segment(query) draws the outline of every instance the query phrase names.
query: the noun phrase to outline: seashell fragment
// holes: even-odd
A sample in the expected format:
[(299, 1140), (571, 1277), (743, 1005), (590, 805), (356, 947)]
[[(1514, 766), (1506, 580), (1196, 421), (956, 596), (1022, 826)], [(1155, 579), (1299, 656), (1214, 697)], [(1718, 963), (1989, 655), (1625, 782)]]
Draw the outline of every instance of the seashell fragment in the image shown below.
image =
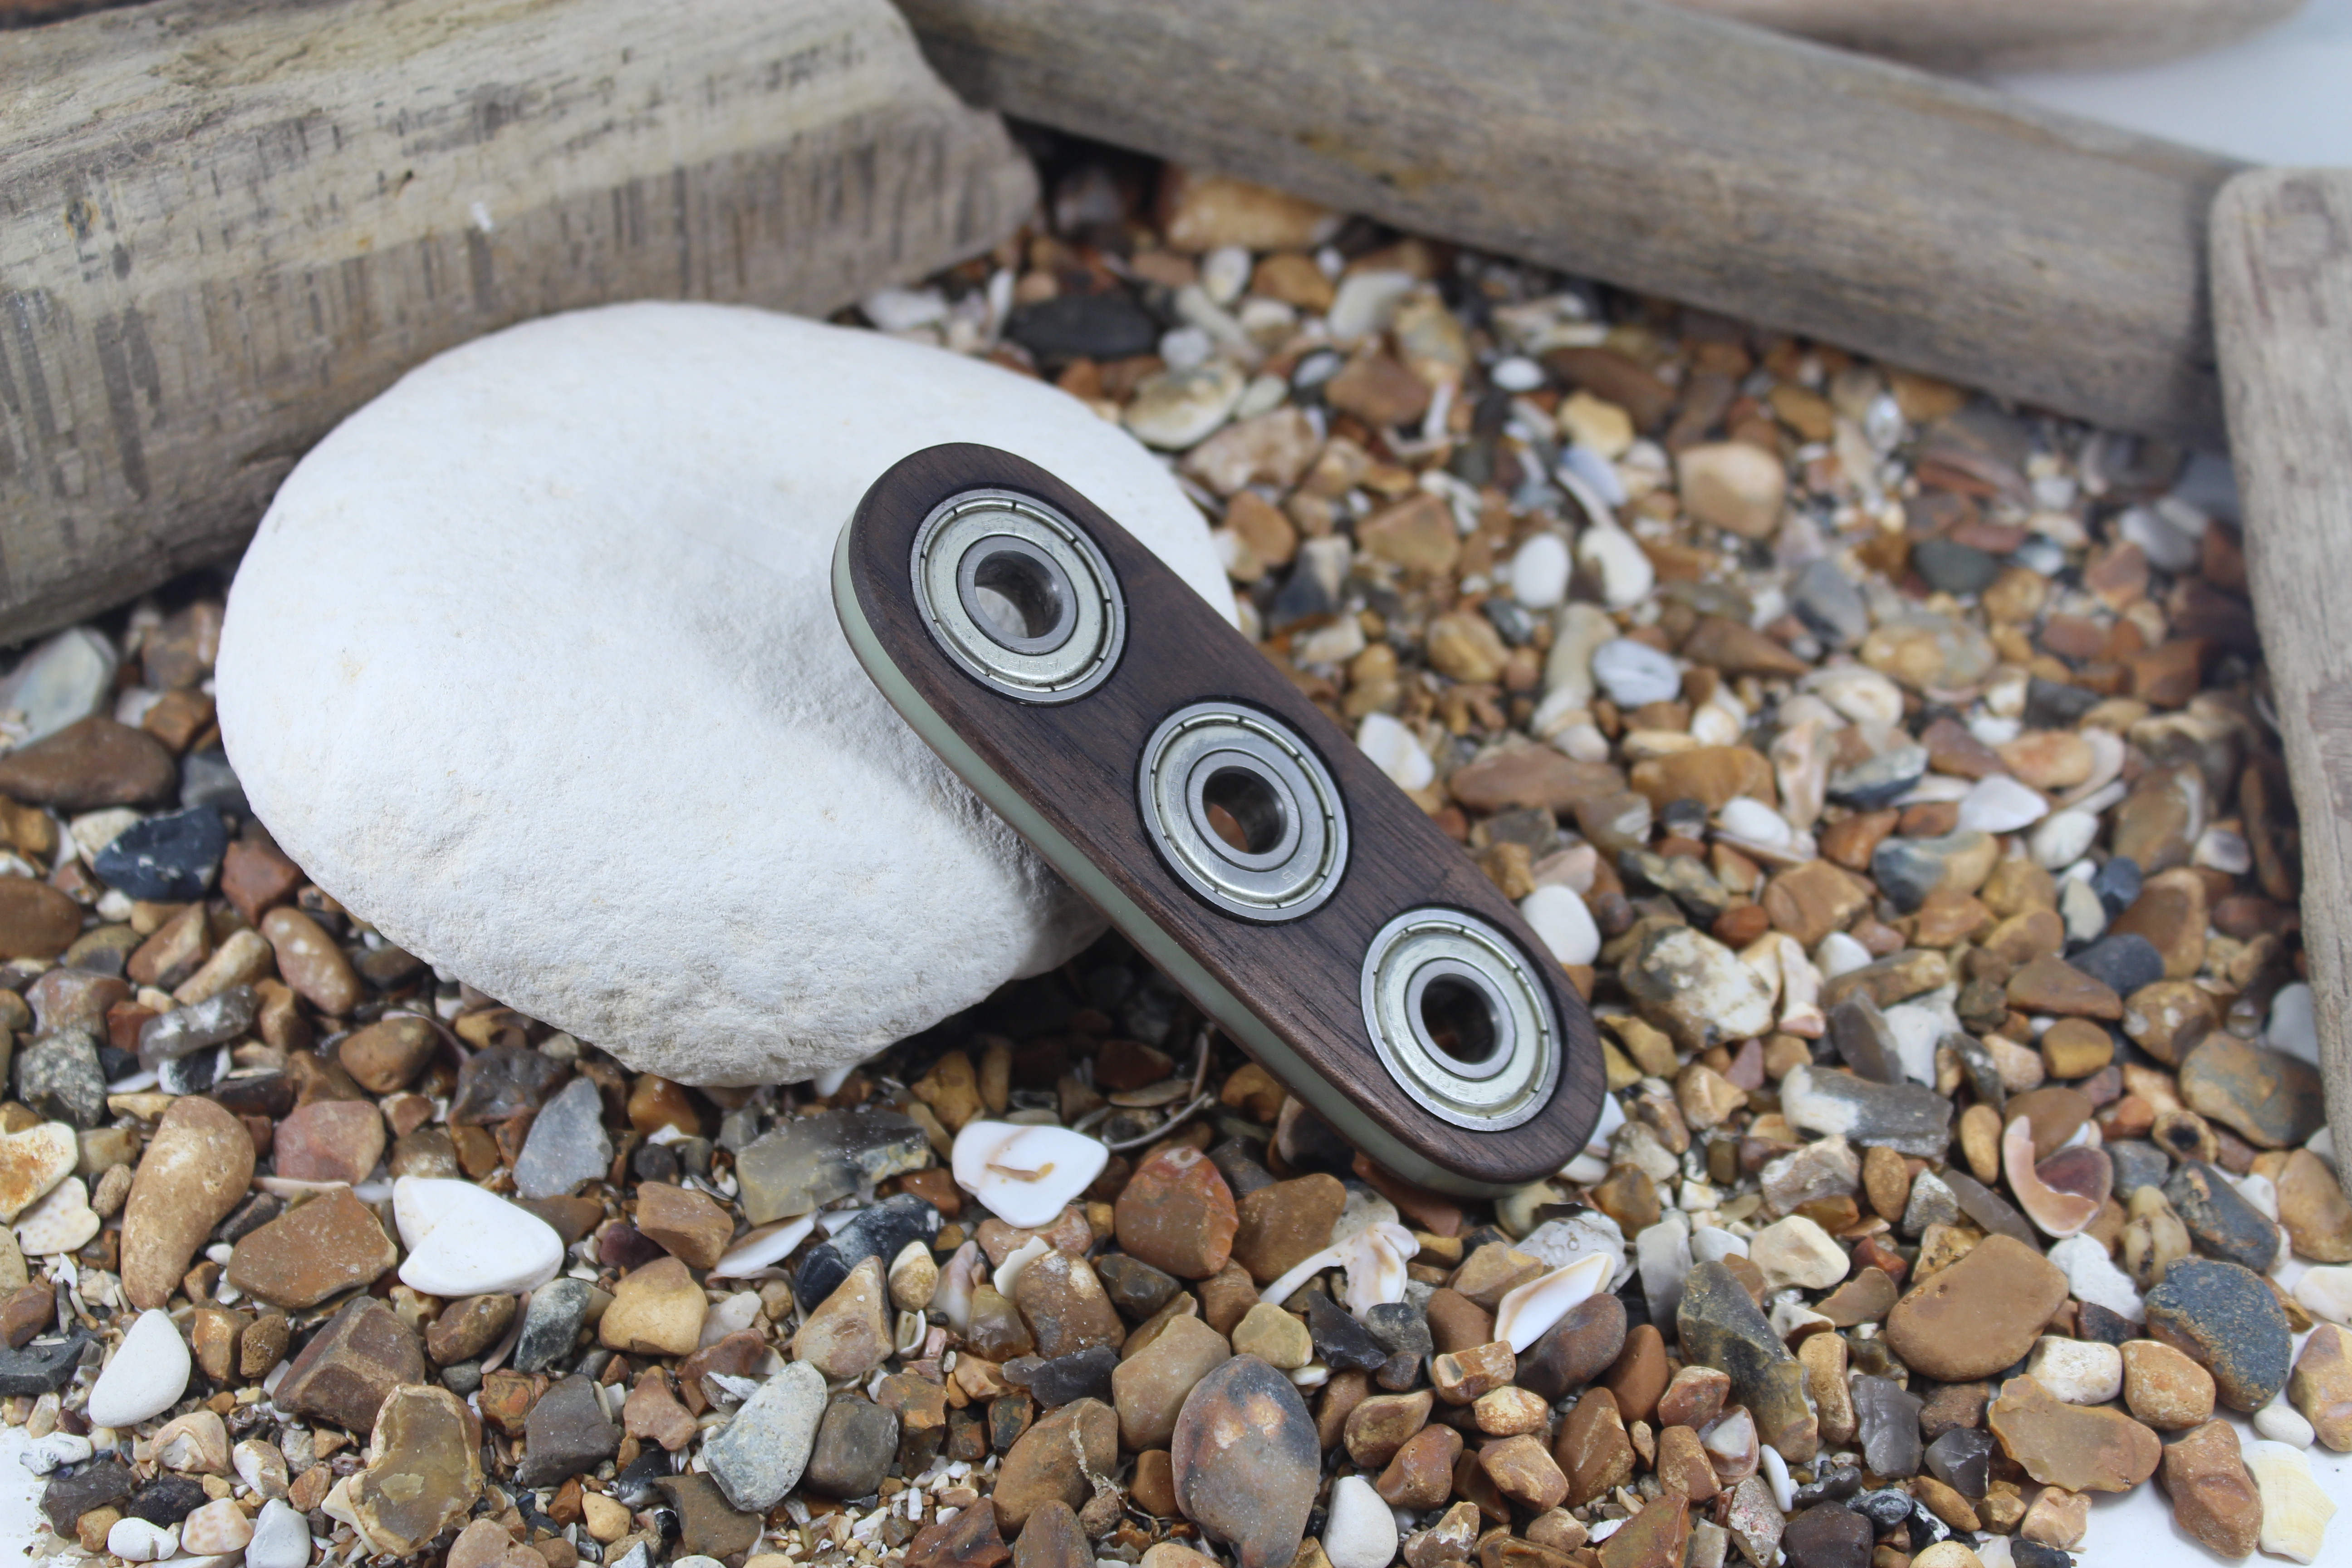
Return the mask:
[(2031, 1120), (2021, 1115), (2005, 1129), (2001, 1144), (2004, 1171), (2021, 1211), (2046, 1235), (2054, 1239), (2078, 1235), (2098, 1215), (2111, 1188), (2113, 1176), (2112, 1158), (2103, 1150), (2082, 1145), (2063, 1148), (2037, 1164), (2033, 1160), (2034, 1138)]
[(1307, 1257), (1259, 1293), (1261, 1301), (1284, 1301), (1315, 1275), (1327, 1268), (1342, 1266), (1348, 1274), (1341, 1300), (1360, 1320), (1375, 1305), (1403, 1300), (1408, 1276), (1405, 1264), (1419, 1252), (1419, 1243), (1404, 1226), (1391, 1221), (1378, 1221), (1336, 1244)]
[(2256, 1483), (2262, 1502), (2261, 1551), (2307, 1563), (2318, 1559), (2328, 1522), (2336, 1507), (2316, 1480), (2304, 1452), (2284, 1443), (2258, 1439), (2243, 1445), (2242, 1457)]
[(814, 1227), (815, 1215), (804, 1215), (757, 1226), (728, 1250), (708, 1274), (709, 1279), (741, 1278), (776, 1266), (800, 1246)]
[(993, 1273), (992, 1283), (998, 1293), (1011, 1300), (1019, 1278), (1030, 1263), (1054, 1249), (1043, 1237), (1033, 1237), (1009, 1255)]
[(970, 1330), (972, 1294), (979, 1282), (986, 1277), (983, 1257), (976, 1240), (966, 1240), (941, 1271), (929, 1310), (935, 1320), (944, 1322), (960, 1334)]
[(1496, 1338), (1509, 1342), (1515, 1354), (1524, 1352), (1573, 1308), (1606, 1289), (1615, 1260), (1596, 1251), (1543, 1274), (1505, 1293), (1497, 1305), (1494, 1331)]
[(1062, 1128), (974, 1120), (958, 1132), (951, 1152), (951, 1171), (957, 1184), (1007, 1224), (1022, 1228), (1042, 1228), (1050, 1223), (1098, 1176), (1109, 1155), (1104, 1143)]

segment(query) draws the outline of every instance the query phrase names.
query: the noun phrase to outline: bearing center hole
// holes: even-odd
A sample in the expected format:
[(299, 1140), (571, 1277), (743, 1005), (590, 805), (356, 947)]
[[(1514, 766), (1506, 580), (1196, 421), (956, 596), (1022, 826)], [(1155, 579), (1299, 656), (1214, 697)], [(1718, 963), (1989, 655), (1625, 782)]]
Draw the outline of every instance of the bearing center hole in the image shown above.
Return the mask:
[(1001, 550), (985, 556), (975, 568), (972, 580), (975, 606), (994, 631), (1005, 638), (1029, 640), (1045, 637), (1057, 626), (1065, 612), (1063, 589), (1053, 574), (1034, 557), (1016, 551)]
[(1202, 784), (1202, 803), (1209, 826), (1229, 847), (1244, 854), (1261, 855), (1272, 851), (1282, 840), (1286, 824), (1284, 802), (1269, 782), (1257, 774), (1241, 768), (1220, 768)]
[(1444, 1055), (1465, 1066), (1481, 1065), (1493, 1055), (1498, 1037), (1489, 998), (1477, 987), (1459, 978), (1447, 976), (1433, 980), (1423, 990), (1421, 1004), (1422, 1024), (1431, 1043)]

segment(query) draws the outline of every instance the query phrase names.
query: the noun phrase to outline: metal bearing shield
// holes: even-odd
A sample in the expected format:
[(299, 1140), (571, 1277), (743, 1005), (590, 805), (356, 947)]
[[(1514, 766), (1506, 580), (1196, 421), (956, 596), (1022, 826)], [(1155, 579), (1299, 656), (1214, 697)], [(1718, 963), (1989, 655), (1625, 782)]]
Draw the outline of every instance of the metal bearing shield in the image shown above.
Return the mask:
[[(1156, 728), (1143, 749), (1137, 779), (1138, 802), (1145, 826), (1162, 858), (1188, 887), (1220, 910), (1244, 920), (1269, 923), (1298, 919), (1322, 904), (1338, 887), (1349, 853), (1347, 815), (1336, 784), (1321, 761), (1288, 726), (1241, 703), (1193, 703), (1171, 714)], [(1212, 826), (1205, 793), (1215, 777), (1229, 771), (1244, 774), (1265, 791), (1281, 816), (1275, 840), (1256, 852), (1235, 847)]]
[[(959, 493), (936, 508), (914, 535), (909, 571), (916, 604), (935, 643), (970, 676), (1002, 694), (1029, 703), (1066, 703), (1094, 690), (1115, 668), (1127, 635), (1127, 609), (1116, 578), (1101, 551), (1060, 512), (1032, 498), (991, 488)], [(1009, 560), (1050, 587), (1058, 612), (1043, 635), (1013, 636), (982, 614), (976, 577), (991, 560)]]
[[(1392, 1079), (1431, 1113), (1458, 1127), (1483, 1131), (1506, 1131), (1532, 1120), (1550, 1099), (1560, 1072), (1561, 1036), (1549, 999), (1516, 945), (1496, 928), (1462, 910), (1433, 907), (1405, 911), (1384, 925), (1368, 947), (1361, 972), (1360, 991), (1366, 1026), (1377, 1054)], [(1448, 982), (1469, 988), (1487, 1007), (1493, 1045), (1484, 1057), (1467, 1062), (1440, 1047), (1426, 1024), (1423, 1005), (1431, 986)]]

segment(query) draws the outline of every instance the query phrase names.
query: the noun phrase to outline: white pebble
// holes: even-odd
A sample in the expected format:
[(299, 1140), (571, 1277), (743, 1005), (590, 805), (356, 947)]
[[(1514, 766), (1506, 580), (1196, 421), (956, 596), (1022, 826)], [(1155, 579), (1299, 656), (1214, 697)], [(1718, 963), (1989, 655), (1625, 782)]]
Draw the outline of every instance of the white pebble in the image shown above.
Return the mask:
[(110, 1529), (106, 1540), (106, 1548), (109, 1552), (127, 1562), (158, 1562), (174, 1555), (178, 1545), (178, 1532), (135, 1517), (124, 1517), (116, 1521)]
[(1434, 780), (1434, 763), (1410, 730), (1395, 718), (1382, 712), (1366, 713), (1356, 734), (1357, 744), (1376, 765), (1402, 788), (1414, 790), (1427, 787)]
[(1419, 283), (1412, 274), (1400, 270), (1367, 269), (1352, 273), (1340, 281), (1325, 321), (1331, 338), (1340, 343), (1350, 343), (1387, 330), (1404, 300)]
[(1868, 950), (1856, 939), (1844, 931), (1832, 931), (1817, 946), (1813, 958), (1824, 980), (1834, 979), (1843, 974), (1865, 966), (1874, 961)]
[(1841, 664), (1819, 669), (1801, 679), (1799, 689), (1821, 698), (1843, 717), (1857, 723), (1894, 725), (1902, 719), (1904, 705), (1900, 688), (1885, 675), (1859, 664)]
[(2127, 508), (2119, 521), (2119, 531), (2125, 540), (2139, 545), (2152, 566), (2169, 573), (2186, 572), (2199, 565), (2201, 552), (2201, 541), (2150, 507)]
[(1489, 369), (1488, 379), (1492, 384), (1504, 391), (1516, 394), (1534, 391), (1545, 384), (1546, 374), (1538, 362), (1522, 355), (1509, 355), (1499, 360)]
[(313, 1548), (306, 1518), (283, 1500), (273, 1499), (267, 1502), (255, 1521), (253, 1535), (245, 1551), (246, 1568), (308, 1568)]
[(1202, 286), (1210, 299), (1219, 305), (1229, 305), (1238, 297), (1251, 276), (1252, 259), (1248, 249), (1237, 245), (1226, 245), (1213, 250), (1203, 259), (1201, 269)]
[(2145, 1302), (2128, 1276), (2115, 1265), (2102, 1243), (2088, 1235), (2078, 1235), (2055, 1242), (2047, 1254), (2051, 1262), (2067, 1275), (2072, 1294), (2080, 1301), (2100, 1305), (2130, 1321), (2138, 1322), (2145, 1320)]
[(1583, 899), (1570, 889), (1556, 885), (1540, 886), (1519, 901), (1519, 912), (1560, 963), (1567, 965), (1591, 964), (1598, 957), (1601, 937)]
[(1512, 594), (1520, 605), (1531, 609), (1549, 609), (1564, 602), (1573, 564), (1566, 540), (1557, 532), (1546, 531), (1536, 533), (1522, 544), (1511, 561), (1509, 580)]
[(2062, 879), (2059, 890), (2059, 911), (2069, 941), (2086, 943), (2098, 938), (2104, 931), (2107, 923), (2105, 910), (2097, 893), (2086, 879), (2070, 876)]
[(255, 1532), (253, 1523), (232, 1500), (222, 1498), (200, 1506), (186, 1516), (181, 1527), (181, 1543), (188, 1552), (199, 1555), (219, 1555), (239, 1551), (247, 1545)]
[(2296, 1301), (2315, 1315), (2339, 1325), (2352, 1326), (2352, 1266), (2336, 1265), (2308, 1268), (2292, 1289)]
[(1673, 657), (1647, 644), (1628, 638), (1615, 638), (1596, 648), (1592, 657), (1592, 672), (1595, 679), (1619, 707), (1632, 709), (1650, 702), (1673, 700), (1681, 689), (1681, 674)]
[[(1575, 553), (1580, 565), (1593, 580), (1605, 606), (1614, 611), (1628, 608), (1647, 597), (1655, 583), (1654, 567), (1632, 536), (1612, 524), (1587, 528), (1578, 540)], [(1605, 516), (1594, 521), (1605, 524)]]
[(2035, 862), (2053, 871), (2074, 862), (2088, 850), (2099, 833), (2099, 819), (2094, 813), (2078, 807), (2061, 811), (2042, 819), (2031, 837), (2030, 848)]
[(948, 301), (940, 291), (935, 289), (885, 288), (861, 300), (860, 308), (876, 328), (885, 332), (899, 332), (945, 322), (949, 313)]
[(2067, 1403), (2085, 1405), (2104, 1404), (2120, 1396), (2124, 1372), (2119, 1348), (2101, 1342), (2084, 1341), (2045, 1335), (2039, 1339), (2026, 1371), (2055, 1396)]
[(1324, 1552), (1334, 1568), (1385, 1568), (1396, 1556), (1399, 1538), (1394, 1515), (1366, 1477), (1353, 1474), (1333, 1482), (1323, 1542)]
[(2310, 1448), (2315, 1438), (2315, 1432), (2310, 1422), (2289, 1404), (2283, 1391), (2252, 1415), (2252, 1426), (2262, 1437), (2303, 1449)]
[(2316, 1066), (2318, 1062), (2318, 1039), (2312, 988), (2305, 982), (2295, 982), (2282, 987), (2274, 995), (2263, 1041), (2272, 1049), (2294, 1057)]
[(122, 1428), (153, 1416), (175, 1403), (185, 1390), (192, 1366), (189, 1347), (166, 1312), (152, 1308), (138, 1315), (111, 1360), (106, 1363), (89, 1394), (86, 1413), (93, 1425)]
[(25, 1468), (34, 1475), (47, 1475), (58, 1468), (77, 1464), (91, 1457), (94, 1447), (88, 1437), (59, 1431), (53, 1431), (29, 1444), (20, 1458)]
[(411, 1289), (446, 1299), (530, 1290), (552, 1279), (563, 1262), (562, 1237), (544, 1220), (469, 1182), (402, 1175), (393, 1184), (394, 1218), (408, 1255), (399, 1269), (399, 1279)]
[(2197, 841), (2192, 855), (2193, 864), (2234, 876), (2244, 874), (2252, 868), (2252, 847), (2242, 835), (2219, 826), (2211, 826), (2205, 829)]
[(1793, 842), (1793, 829), (1778, 811), (1751, 796), (1740, 795), (1727, 801), (1717, 816), (1721, 830), (1747, 843), (1775, 848), (1785, 848)]
[(2000, 834), (2017, 831), (2042, 819), (2049, 813), (2049, 803), (2037, 792), (2007, 774), (1991, 774), (1976, 782), (1959, 801), (1958, 824), (1960, 828)]
[(967, 1124), (956, 1136), (950, 1157), (953, 1176), (959, 1185), (1009, 1225), (1025, 1229), (1046, 1226), (1101, 1173), (1109, 1152), (1101, 1142), (1062, 1128), (977, 1120)]
[(1719, 1261), (1727, 1257), (1747, 1257), (1750, 1249), (1748, 1239), (1718, 1226), (1703, 1226), (1693, 1233), (1691, 1244), (1694, 1262)]

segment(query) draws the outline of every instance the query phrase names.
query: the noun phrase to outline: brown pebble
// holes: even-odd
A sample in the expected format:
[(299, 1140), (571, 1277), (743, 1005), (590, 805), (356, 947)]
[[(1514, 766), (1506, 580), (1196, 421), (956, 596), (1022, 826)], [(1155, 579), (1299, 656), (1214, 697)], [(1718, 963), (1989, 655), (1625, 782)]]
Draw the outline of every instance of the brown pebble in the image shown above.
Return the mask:
[(1663, 1337), (1655, 1326), (1643, 1323), (1629, 1331), (1618, 1358), (1599, 1381), (1610, 1391), (1623, 1419), (1630, 1421), (1649, 1421), (1654, 1416), (1658, 1404), (1671, 1379)]
[(1227, 1264), (1239, 1226), (1236, 1206), (1228, 1184), (1213, 1163), (1196, 1149), (1171, 1147), (1144, 1162), (1129, 1179), (1114, 1206), (1118, 1247), (1131, 1256), (1181, 1279), (1202, 1279), (1217, 1274)]
[(2263, 1521), (2263, 1499), (2243, 1460), (2237, 1431), (2228, 1421), (2213, 1420), (2196, 1426), (2163, 1449), (2160, 1481), (2171, 1500), (2174, 1521), (2179, 1529), (2218, 1554), (2231, 1558), (2244, 1558), (2258, 1544)]
[(1423, 1427), (1397, 1449), (1373, 1485), (1381, 1496), (1393, 1507), (1423, 1511), (1438, 1507), (1451, 1495), (1454, 1464), (1464, 1449), (1463, 1436), (1450, 1426), (1433, 1425)]
[(1435, 1350), (1441, 1353), (1467, 1350), (1493, 1341), (1493, 1314), (1451, 1288), (1441, 1288), (1431, 1293), (1425, 1310)]
[(1987, 1237), (1958, 1261), (1924, 1279), (1896, 1303), (1885, 1320), (1888, 1345), (1916, 1372), (1943, 1382), (1963, 1382), (1994, 1374), (2021, 1361), (2069, 1291), (2066, 1276), (2038, 1251), (2004, 1235)]
[(266, 913), (258, 928), (275, 953), (280, 978), (325, 1015), (339, 1017), (349, 1014), (364, 996), (364, 986), (340, 948), (318, 923), (298, 909), (278, 908)]
[(1622, 1415), (1610, 1390), (1595, 1386), (1582, 1394), (1562, 1423), (1553, 1448), (1554, 1458), (1570, 1480), (1566, 1506), (1580, 1508), (1631, 1479), (1634, 1456)]
[(1260, 1286), (1273, 1281), (1306, 1258), (1328, 1245), (1331, 1232), (1346, 1205), (1346, 1188), (1339, 1179), (1322, 1172), (1265, 1186), (1242, 1197), (1237, 1204), (1237, 1226), (1232, 1240), (1231, 1256)]
[(254, 1166), (254, 1146), (242, 1122), (211, 1100), (188, 1095), (174, 1100), (160, 1120), (139, 1163), (123, 1211), (121, 1250), (121, 1275), (126, 1295), (141, 1309), (163, 1308), (179, 1284), (198, 1247), (246, 1195)]
[(346, 1187), (339, 1187), (309, 1201), (246, 1236), (236, 1244), (226, 1273), (229, 1282), (246, 1293), (284, 1309), (306, 1309), (346, 1289), (373, 1282), (398, 1261), (398, 1251), (373, 1212)]
[(176, 763), (162, 742), (143, 731), (100, 716), (78, 721), (43, 739), (0, 756), (0, 791), (20, 802), (54, 806), (68, 814), (158, 800), (177, 790), (179, 770)]
[(2154, 1472), (2165, 1447), (2153, 1431), (2113, 1407), (2084, 1407), (2063, 1403), (2029, 1374), (2008, 1380), (1987, 1411), (1987, 1423), (2007, 1455), (2038, 1482), (2075, 1491), (2126, 1491)]

